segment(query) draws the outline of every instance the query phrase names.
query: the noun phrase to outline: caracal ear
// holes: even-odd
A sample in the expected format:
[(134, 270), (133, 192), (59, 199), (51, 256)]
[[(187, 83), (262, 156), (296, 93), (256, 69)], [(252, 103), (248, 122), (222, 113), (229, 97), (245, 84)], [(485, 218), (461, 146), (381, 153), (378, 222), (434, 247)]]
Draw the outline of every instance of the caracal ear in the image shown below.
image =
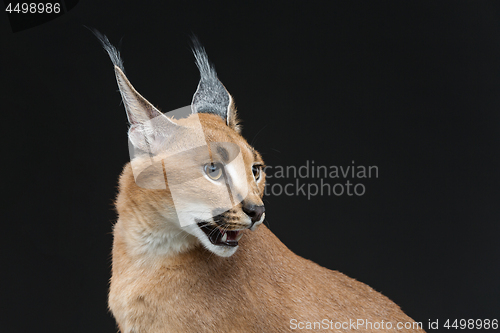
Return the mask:
[(240, 132), (240, 126), (238, 122), (236, 108), (232, 97), (218, 78), (215, 70), (213, 66), (209, 61), (205, 49), (194, 35), (192, 41), (193, 45), (192, 50), (196, 60), (196, 64), (200, 72), (200, 80), (192, 101), (191, 106), (193, 113), (208, 113), (215, 114), (221, 117), (225, 120), (227, 125), (239, 132)]
[(125, 75), (124, 71), (123, 62), (118, 51), (109, 41), (107, 37), (95, 30), (91, 30), (98, 38), (109, 55), (114, 65), (116, 79), (126, 112), (128, 120), (131, 126), (128, 133), (131, 143), (137, 148), (150, 153), (157, 153), (166, 140), (179, 126), (173, 122), (136, 91)]
[(154, 154), (157, 153), (167, 140), (179, 126), (173, 122), (136, 91), (120, 68), (115, 65), (115, 73), (120, 92), (126, 111), (129, 122), (131, 126), (128, 133), (131, 143), (136, 147), (140, 149)]

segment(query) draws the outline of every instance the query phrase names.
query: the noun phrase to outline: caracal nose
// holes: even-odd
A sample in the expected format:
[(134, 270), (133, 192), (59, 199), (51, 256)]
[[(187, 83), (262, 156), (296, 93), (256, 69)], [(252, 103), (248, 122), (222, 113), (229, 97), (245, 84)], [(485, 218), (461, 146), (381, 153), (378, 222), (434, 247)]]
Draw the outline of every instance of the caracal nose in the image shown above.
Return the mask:
[(263, 205), (255, 205), (251, 204), (253, 205), (243, 205), (242, 209), (251, 219), (252, 223), (254, 223), (260, 220), (265, 211), (265, 206)]

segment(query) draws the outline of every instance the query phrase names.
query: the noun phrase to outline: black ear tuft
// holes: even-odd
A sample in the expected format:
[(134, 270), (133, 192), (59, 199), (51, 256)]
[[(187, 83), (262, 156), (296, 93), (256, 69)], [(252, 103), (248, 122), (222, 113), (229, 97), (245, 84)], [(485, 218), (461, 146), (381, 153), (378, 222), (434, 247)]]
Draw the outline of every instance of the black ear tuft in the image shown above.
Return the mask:
[(199, 41), (196, 36), (193, 35), (192, 40), (192, 50), (196, 60), (196, 64), (200, 72), (200, 80), (191, 104), (193, 113), (209, 113), (218, 115), (228, 121), (228, 114), (231, 103), (231, 98), (224, 86), (219, 80), (216, 72), (212, 64), (209, 62), (208, 57), (204, 48)]
[(115, 67), (116, 65), (124, 74), (125, 72), (123, 64), (123, 61), (120, 56), (120, 52), (112, 45), (106, 36), (102, 34), (97, 30), (96, 29), (87, 27), (94, 35), (98, 38), (106, 52), (107, 52), (113, 63)]

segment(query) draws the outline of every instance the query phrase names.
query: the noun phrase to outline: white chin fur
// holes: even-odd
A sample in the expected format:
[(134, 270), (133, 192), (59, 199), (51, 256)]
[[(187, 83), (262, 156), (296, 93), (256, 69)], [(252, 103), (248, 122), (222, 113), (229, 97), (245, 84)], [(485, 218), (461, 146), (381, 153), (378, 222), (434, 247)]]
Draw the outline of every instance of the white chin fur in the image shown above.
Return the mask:
[(197, 224), (191, 224), (184, 227), (184, 230), (197, 238), (206, 249), (219, 256), (224, 257), (229, 257), (235, 253), (239, 246), (233, 247), (216, 245), (212, 244), (205, 233), (199, 228)]

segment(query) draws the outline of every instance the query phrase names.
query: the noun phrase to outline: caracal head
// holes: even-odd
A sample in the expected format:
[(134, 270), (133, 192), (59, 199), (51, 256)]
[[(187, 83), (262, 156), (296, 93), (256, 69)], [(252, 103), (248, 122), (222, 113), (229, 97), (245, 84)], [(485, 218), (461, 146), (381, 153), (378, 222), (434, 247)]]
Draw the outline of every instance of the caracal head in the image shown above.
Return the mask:
[(224, 257), (231, 256), (238, 248), (238, 242), (248, 229), (255, 230), (265, 219), (265, 210), (262, 200), (265, 184), (264, 164), (260, 155), (241, 135), (233, 99), (219, 80), (213, 67), (209, 62), (204, 49), (195, 38), (193, 50), (201, 78), (190, 106), (163, 114), (136, 91), (125, 76), (122, 62), (118, 52), (103, 35), (95, 32), (114, 63), (116, 77), (129, 122), (129, 145), (131, 156), (130, 166), (125, 167), (123, 177), (134, 181), (121, 182), (120, 191), (127, 191), (138, 206), (128, 210), (140, 215), (141, 226), (137, 228), (148, 242), (156, 244), (161, 241), (183, 243), (177, 247), (178, 251), (200, 244), (213, 253)]

